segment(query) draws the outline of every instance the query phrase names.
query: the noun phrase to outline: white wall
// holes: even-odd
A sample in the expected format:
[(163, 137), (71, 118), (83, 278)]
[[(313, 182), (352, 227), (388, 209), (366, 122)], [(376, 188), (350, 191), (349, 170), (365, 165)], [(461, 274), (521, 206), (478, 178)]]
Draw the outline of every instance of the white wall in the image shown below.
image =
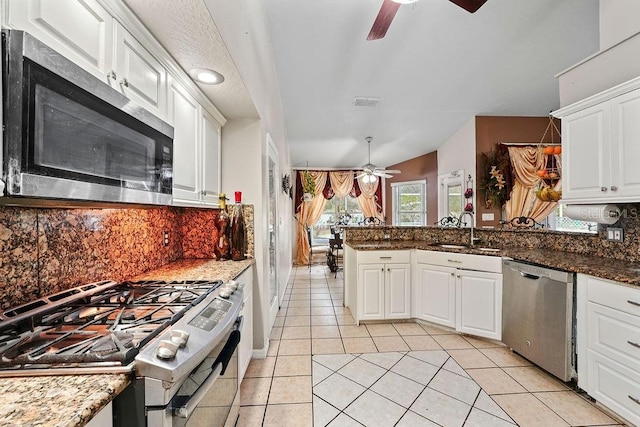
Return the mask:
[(640, 31), (640, 1), (636, 0), (600, 0), (599, 18), (600, 34), (600, 50), (604, 50), (624, 40)]
[(457, 170), (463, 169), (466, 176), (471, 174), (475, 183), (476, 169), (476, 125), (475, 117), (473, 117), (437, 150), (438, 168), (438, 175), (448, 174)]

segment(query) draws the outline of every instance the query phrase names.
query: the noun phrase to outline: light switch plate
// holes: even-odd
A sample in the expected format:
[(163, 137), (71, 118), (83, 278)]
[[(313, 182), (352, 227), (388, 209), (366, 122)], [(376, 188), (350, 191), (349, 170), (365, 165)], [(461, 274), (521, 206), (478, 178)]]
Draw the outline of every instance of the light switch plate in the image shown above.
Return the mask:
[(622, 228), (607, 227), (607, 240), (610, 241), (619, 242), (623, 242), (624, 233)]

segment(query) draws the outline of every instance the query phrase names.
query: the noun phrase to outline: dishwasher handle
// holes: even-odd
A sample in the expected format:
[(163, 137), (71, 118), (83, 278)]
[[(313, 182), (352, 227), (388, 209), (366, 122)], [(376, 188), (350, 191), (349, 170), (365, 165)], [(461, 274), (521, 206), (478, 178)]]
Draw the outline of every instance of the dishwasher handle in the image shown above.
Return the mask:
[(521, 271), (518, 273), (524, 278), (530, 279), (533, 280), (539, 280), (540, 278), (540, 276), (538, 276), (528, 273)]

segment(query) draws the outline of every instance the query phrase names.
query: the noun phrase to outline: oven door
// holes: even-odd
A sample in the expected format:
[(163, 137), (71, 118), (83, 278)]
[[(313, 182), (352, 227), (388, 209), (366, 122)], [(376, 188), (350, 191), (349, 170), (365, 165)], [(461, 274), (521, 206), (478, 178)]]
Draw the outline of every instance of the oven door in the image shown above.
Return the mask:
[(243, 317), (239, 317), (230, 333), (188, 377), (176, 394), (167, 408), (166, 416), (171, 418), (171, 425), (195, 427), (201, 426), (214, 427), (226, 427), (235, 425), (239, 412), (239, 380), (238, 376), (239, 368), (237, 347), (239, 343)]

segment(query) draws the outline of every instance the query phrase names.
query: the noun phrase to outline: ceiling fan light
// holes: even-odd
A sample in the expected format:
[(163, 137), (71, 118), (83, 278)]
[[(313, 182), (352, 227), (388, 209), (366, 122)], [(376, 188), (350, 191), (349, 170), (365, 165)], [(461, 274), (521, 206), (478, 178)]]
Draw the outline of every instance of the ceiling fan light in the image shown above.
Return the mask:
[(377, 178), (375, 175), (371, 174), (367, 174), (361, 178), (364, 183), (370, 184), (376, 182)]
[(417, 2), (419, 0), (390, 0), (396, 3), (403, 4), (409, 4)]

